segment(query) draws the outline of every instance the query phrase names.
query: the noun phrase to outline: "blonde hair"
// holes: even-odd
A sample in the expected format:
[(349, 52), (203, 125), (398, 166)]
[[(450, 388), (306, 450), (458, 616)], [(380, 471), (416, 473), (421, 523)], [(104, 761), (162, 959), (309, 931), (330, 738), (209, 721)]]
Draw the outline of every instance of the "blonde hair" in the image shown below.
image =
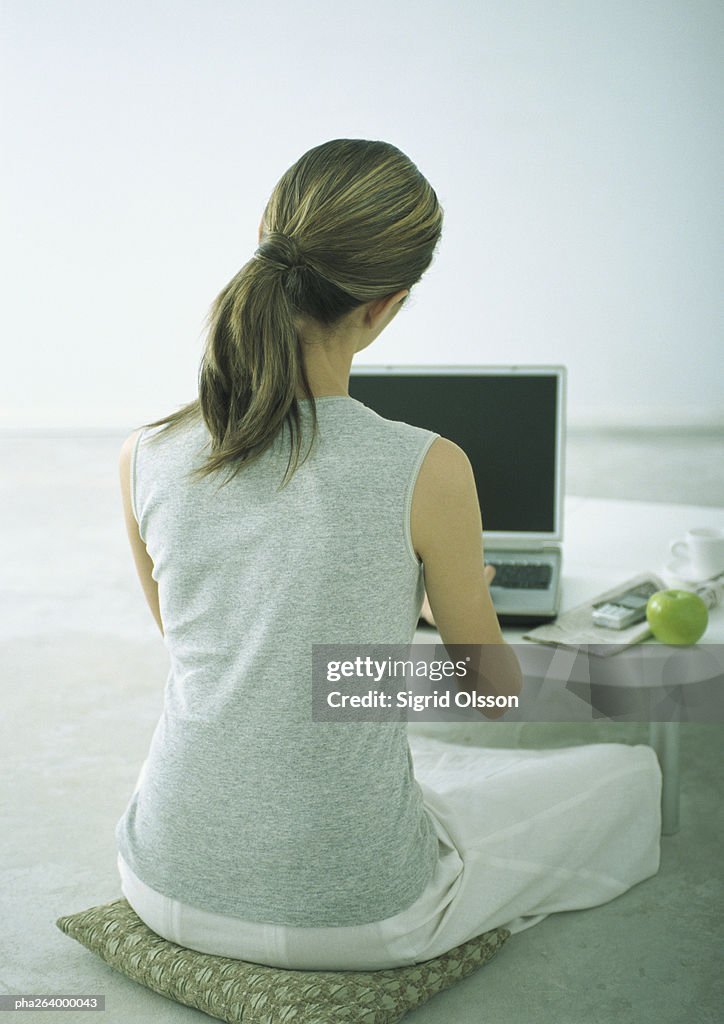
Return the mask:
[(261, 241), (255, 253), (218, 295), (209, 312), (207, 337), (199, 371), (197, 399), (168, 416), (143, 426), (171, 428), (203, 416), (212, 439), (212, 454), (191, 475), (198, 479), (225, 467), (233, 474), (262, 455), (286, 423), (290, 432), (290, 453), (284, 483), (300, 465), (301, 419), (297, 392), (300, 388), (310, 403), (314, 437), (317, 421), (295, 319), (300, 314), (330, 328), (363, 303), (412, 287), (428, 268), (441, 233), (443, 212), (433, 189), (411, 160), (397, 148), (383, 141), (337, 139), (308, 150), (279, 180), (264, 210)]

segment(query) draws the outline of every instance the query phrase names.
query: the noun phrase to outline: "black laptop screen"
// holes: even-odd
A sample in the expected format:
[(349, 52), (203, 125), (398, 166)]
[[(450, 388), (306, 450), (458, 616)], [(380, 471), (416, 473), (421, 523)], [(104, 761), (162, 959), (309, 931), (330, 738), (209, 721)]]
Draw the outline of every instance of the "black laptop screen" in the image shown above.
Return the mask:
[(557, 379), (553, 374), (452, 374), (356, 373), (353, 369), (349, 387), (349, 394), (387, 419), (398, 420), (431, 430), (455, 442), (466, 452), (474, 470), (485, 531), (550, 533), (555, 530)]

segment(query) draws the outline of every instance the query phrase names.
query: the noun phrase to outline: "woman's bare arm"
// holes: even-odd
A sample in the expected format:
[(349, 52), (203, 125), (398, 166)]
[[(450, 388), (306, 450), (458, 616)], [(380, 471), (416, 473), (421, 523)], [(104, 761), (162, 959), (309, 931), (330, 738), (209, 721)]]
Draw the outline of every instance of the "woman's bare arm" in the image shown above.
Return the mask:
[(133, 513), (131, 497), (131, 468), (133, 448), (140, 431), (134, 431), (124, 442), (119, 455), (119, 471), (124, 517), (134, 560), (139, 578), (150, 609), (163, 636), (164, 630), (160, 610), (158, 585), (153, 575), (154, 564), (140, 535), (138, 524)]
[[(445, 645), (473, 645), (480, 657), (476, 687), (480, 693), (509, 696), (520, 694), (522, 683), (520, 667), (514, 651), (504, 640), (489, 591), (484, 566), (482, 521), (473, 471), (466, 454), (451, 441), (439, 437), (430, 447), (419, 473), (413, 497), (411, 516), (411, 529), (413, 545), (424, 566), (425, 586), (433, 616)], [(489, 718), (499, 718), (505, 709), (487, 708), (482, 712)]]

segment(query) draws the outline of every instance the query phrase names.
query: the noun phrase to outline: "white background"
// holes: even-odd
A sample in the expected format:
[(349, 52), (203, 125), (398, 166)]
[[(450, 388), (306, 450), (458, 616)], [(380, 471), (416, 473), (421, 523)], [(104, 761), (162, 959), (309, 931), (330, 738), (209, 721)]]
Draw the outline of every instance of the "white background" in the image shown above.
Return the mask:
[(195, 397), (205, 315), (216, 293), (252, 254), (263, 206), (281, 173), (310, 147), (336, 137), (384, 138), (405, 151), (434, 185), (445, 211), (444, 235), (434, 263), (397, 319), (359, 361), (413, 363), (564, 363), (569, 367), (569, 422), (668, 425), (724, 422), (722, 247), (724, 5), (714, 0), (526, 0), (266, 1), (5, 0), (2, 39), (4, 237), (0, 425), (9, 428), (129, 428), (169, 412)]

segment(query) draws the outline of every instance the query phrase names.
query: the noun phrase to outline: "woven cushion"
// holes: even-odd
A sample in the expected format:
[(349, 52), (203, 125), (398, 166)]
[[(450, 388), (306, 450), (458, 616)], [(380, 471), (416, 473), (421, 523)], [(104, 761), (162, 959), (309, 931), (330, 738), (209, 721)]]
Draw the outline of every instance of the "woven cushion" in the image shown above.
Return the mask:
[(280, 969), (191, 950), (160, 937), (139, 918), (124, 897), (57, 920), (57, 926), (123, 974), (172, 1000), (195, 1008), (231, 1024), (386, 1024), (399, 1021), (407, 1012), (468, 975), (491, 959), (511, 934), (507, 929), (499, 928), (480, 935), (438, 957), (415, 965), (375, 971), (307, 971)]

